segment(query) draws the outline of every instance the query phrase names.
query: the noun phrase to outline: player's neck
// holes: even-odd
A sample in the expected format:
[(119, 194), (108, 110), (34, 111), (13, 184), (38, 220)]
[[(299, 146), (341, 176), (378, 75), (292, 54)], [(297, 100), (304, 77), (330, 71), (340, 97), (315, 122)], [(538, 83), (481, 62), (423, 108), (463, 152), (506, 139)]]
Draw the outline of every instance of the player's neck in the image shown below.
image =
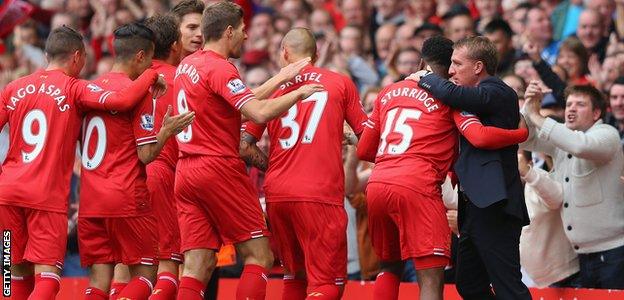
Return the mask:
[(69, 69), (66, 64), (61, 64), (53, 62), (50, 62), (46, 68), (45, 71), (59, 70), (66, 74), (66, 75), (71, 76), (69, 70)]
[(204, 50), (208, 51), (212, 51), (227, 59), (229, 58), (229, 53), (228, 48), (226, 44), (219, 41), (211, 41), (205, 43), (203, 49)]
[(112, 67), (111, 72), (119, 73), (123, 73), (127, 75), (130, 79), (135, 80), (137, 76), (133, 76), (134, 72), (133, 74), (132, 68), (128, 65), (120, 62), (115, 62)]
[[(288, 60), (288, 64), (291, 64), (299, 61), (305, 58), (310, 57), (308, 56), (290, 56)], [(315, 61), (310, 61), (307, 66), (314, 66)]]
[(172, 53), (165, 59), (160, 61), (166, 62), (165, 63), (173, 66), (177, 66), (180, 62), (180, 57), (179, 53)]

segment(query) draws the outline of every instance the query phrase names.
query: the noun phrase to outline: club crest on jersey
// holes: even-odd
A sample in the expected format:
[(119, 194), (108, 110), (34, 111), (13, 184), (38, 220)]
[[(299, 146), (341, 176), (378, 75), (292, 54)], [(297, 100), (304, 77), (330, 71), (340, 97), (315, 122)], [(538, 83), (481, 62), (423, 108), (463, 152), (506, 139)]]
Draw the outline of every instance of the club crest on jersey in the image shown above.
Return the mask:
[(141, 128), (147, 131), (152, 131), (154, 128), (154, 118), (152, 115), (148, 114), (144, 114), (142, 115), (141, 116), (141, 122), (140, 124)]
[(461, 116), (466, 117), (475, 117), (475, 115), (469, 112), (463, 111), (460, 114)]
[(103, 89), (96, 85), (92, 83), (89, 83), (87, 86), (88, 89), (92, 92), (98, 92), (103, 91)]
[(232, 94), (236, 94), (240, 93), (244, 91), (246, 87), (244, 83), (239, 79), (238, 78), (236, 79), (230, 80), (227, 84), (227, 86), (231, 92)]

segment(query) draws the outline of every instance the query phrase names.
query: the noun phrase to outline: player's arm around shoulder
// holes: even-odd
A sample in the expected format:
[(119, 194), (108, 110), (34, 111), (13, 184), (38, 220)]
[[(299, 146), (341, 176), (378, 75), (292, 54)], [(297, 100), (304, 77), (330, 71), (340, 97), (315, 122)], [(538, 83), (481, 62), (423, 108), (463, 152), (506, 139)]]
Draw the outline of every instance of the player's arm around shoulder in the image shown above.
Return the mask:
[(84, 108), (103, 110), (128, 111), (138, 104), (149, 92), (150, 87), (154, 87), (154, 93), (159, 96), (163, 94), (166, 89), (166, 82), (160, 77), (156, 71), (148, 69), (128, 86), (118, 92), (107, 91), (95, 84), (84, 80), (77, 80), (73, 82), (76, 98)]
[(279, 73), (272, 77), (259, 87), (252, 89), (253, 94), (259, 99), (264, 99), (268, 97), (282, 84), (298, 75), (301, 70), (310, 63), (311, 59), (309, 56), (296, 62), (292, 63), (281, 69)]
[(298, 101), (324, 89), (322, 85), (318, 84), (306, 84), (291, 92), (277, 98), (269, 99), (272, 101), (264, 101), (254, 98), (244, 104), (240, 109), (243, 116), (255, 123), (265, 123), (277, 117), (294, 105)]

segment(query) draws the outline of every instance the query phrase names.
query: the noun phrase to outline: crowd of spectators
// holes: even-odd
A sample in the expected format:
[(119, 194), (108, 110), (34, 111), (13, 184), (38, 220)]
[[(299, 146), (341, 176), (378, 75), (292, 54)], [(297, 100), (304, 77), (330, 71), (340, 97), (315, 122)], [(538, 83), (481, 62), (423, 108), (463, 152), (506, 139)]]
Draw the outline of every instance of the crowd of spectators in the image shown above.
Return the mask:
[[(402, 79), (421, 68), (420, 51), (424, 40), (434, 35), (443, 35), (454, 41), (474, 35), (484, 35), (497, 46), (499, 60), (497, 75), (516, 91), (522, 108), (525, 91), (530, 80), (539, 80), (544, 95), (538, 114), (563, 123), (566, 106), (566, 88), (572, 85), (591, 85), (603, 93), (602, 99), (607, 105), (604, 123), (611, 125), (619, 132), (620, 142), (617, 154), (610, 153), (593, 164), (623, 164), (620, 159), (624, 135), (624, 0), (383, 0), (236, 0), (246, 10), (247, 36), (242, 57), (235, 61), (246, 83), (252, 88), (258, 86), (279, 71), (277, 61), (280, 42), (285, 33), (293, 27), (308, 27), (314, 32), (319, 49), (317, 65), (349, 75), (357, 85), (365, 111), (371, 112), (374, 99), (383, 87)], [(167, 13), (178, 1), (174, 0), (0, 0), (0, 89), (13, 80), (46, 66), (43, 47), (47, 34), (54, 28), (65, 25), (79, 30), (86, 37), (88, 60), (81, 76), (90, 80), (110, 70), (113, 60), (111, 50), (112, 33), (116, 27), (154, 15)], [(345, 148), (346, 194), (346, 205), (354, 207), (352, 239), (359, 249), (349, 252), (359, 258), (359, 266), (348, 268), (352, 278), (373, 279), (377, 265), (366, 230), (366, 209), (364, 192), (371, 165), (358, 161), (352, 148)], [(559, 232), (548, 237), (560, 239), (563, 245), (540, 248), (542, 252), (556, 256), (560, 249), (575, 263), (574, 255), (586, 253), (573, 244), (578, 235), (592, 236), (607, 227), (620, 237), (601, 250), (624, 246), (624, 227), (583, 226), (600, 221), (601, 216), (586, 212), (606, 199), (593, 199), (572, 205), (580, 215), (566, 218), (588, 218), (574, 227), (574, 236), (564, 231), (570, 219), (561, 219), (559, 210), (566, 209), (568, 204), (545, 207), (554, 212), (549, 218), (559, 223)], [(531, 183), (540, 175), (552, 178), (554, 184), (565, 185), (568, 178), (557, 174), (557, 160), (565, 159), (566, 153), (577, 153), (564, 147), (560, 150), (520, 155), (520, 166), (527, 170), (529, 165), (538, 172), (529, 174)], [(568, 193), (593, 193), (601, 190), (595, 197), (617, 197), (618, 201), (610, 201), (609, 209), (623, 216), (622, 183), (618, 173), (610, 185), (619, 185), (616, 190), (620, 195), (612, 195), (600, 181), (572, 181), (585, 183), (584, 189), (566, 188), (562, 190), (564, 202)], [(591, 161), (565, 167), (570, 176), (583, 176), (574, 172), (593, 170)], [(8, 142), (6, 129), (0, 136), (0, 160)], [(624, 270), (624, 257), (620, 255), (611, 261), (615, 269)], [(556, 282), (538, 278), (537, 286), (549, 285)], [(528, 189), (527, 201), (541, 195)], [(530, 230), (539, 231), (543, 223), (539, 219)], [(567, 275), (577, 272), (579, 267), (567, 267)], [(69, 214), (71, 223), (76, 220), (73, 210)], [(608, 147), (599, 142), (590, 147)], [(251, 178), (262, 180), (262, 176), (257, 174)], [(565, 134), (570, 139), (580, 135)], [(581, 150), (580, 159), (586, 158)]]

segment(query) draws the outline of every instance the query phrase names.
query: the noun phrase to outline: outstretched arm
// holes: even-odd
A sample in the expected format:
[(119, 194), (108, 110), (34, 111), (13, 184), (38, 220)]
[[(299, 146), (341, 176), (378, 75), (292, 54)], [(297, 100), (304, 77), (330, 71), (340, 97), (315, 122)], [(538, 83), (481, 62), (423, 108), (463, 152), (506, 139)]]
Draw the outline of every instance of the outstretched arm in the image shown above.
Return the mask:
[(152, 86), (155, 88), (154, 94), (158, 96), (162, 95), (166, 89), (166, 82), (160, 77), (156, 71), (148, 69), (128, 86), (118, 92), (106, 91), (94, 84), (83, 80), (78, 80), (75, 85), (77, 98), (83, 106), (90, 109), (101, 110), (126, 111), (131, 109), (144, 99)]
[(528, 136), (528, 131), (526, 127), (523, 127), (519, 129), (509, 129), (511, 130), (489, 126), (484, 126), (475, 115), (464, 112), (454, 111), (454, 120), (456, 125), (460, 132), (474, 147), (482, 149), (491, 150), (499, 149), (524, 142)]
[(279, 116), (300, 100), (306, 98), (316, 92), (320, 92), (324, 89), (322, 85), (318, 84), (307, 84), (289, 93), (279, 97), (262, 101), (252, 97), (248, 101), (241, 104), (240, 109), (241, 113), (248, 119), (256, 123), (265, 123)]
[(253, 94), (259, 99), (265, 99), (269, 97), (281, 84), (295, 77), (304, 67), (310, 63), (311, 59), (309, 56), (296, 62), (292, 63), (285, 67), (281, 69), (279, 73), (272, 77), (259, 87), (252, 89)]

